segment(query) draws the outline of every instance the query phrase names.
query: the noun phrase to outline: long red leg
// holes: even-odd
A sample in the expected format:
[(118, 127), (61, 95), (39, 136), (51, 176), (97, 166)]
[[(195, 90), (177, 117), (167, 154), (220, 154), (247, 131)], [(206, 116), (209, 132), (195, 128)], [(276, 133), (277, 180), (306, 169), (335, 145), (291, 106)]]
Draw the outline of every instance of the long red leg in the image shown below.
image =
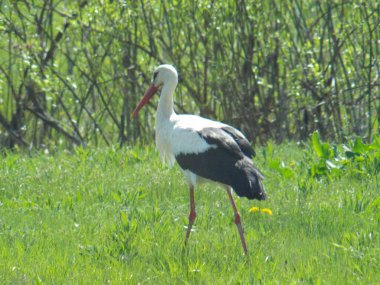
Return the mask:
[(185, 242), (186, 245), (189, 238), (192, 226), (196, 217), (195, 205), (194, 194), (194, 186), (192, 185), (190, 185), (190, 213), (188, 219), (189, 217), (189, 223), (187, 229), (186, 237)]
[(240, 215), (238, 211), (231, 192), (231, 188), (228, 187), (227, 190), (228, 195), (232, 205), (234, 211), (235, 217), (234, 221), (237, 227), (241, 240), (244, 251), (247, 256), (248, 254), (248, 252), (243, 230), (241, 222)]

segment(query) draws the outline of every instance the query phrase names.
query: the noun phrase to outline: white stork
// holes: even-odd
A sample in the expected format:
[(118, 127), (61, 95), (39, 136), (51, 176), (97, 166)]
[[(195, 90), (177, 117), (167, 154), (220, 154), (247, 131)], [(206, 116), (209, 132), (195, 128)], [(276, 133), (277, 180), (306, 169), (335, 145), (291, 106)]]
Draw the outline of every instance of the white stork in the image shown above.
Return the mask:
[(178, 82), (178, 77), (176, 69), (170, 65), (165, 64), (158, 67), (154, 72), (152, 82), (150, 86), (134, 111), (131, 117), (136, 117), (141, 108), (148, 103), (155, 93), (161, 89), (156, 118), (156, 146), (160, 153), (162, 159), (172, 165), (177, 161), (188, 182), (190, 191), (190, 211), (185, 243), (187, 243), (196, 215), (194, 196), (194, 188), (197, 183), (204, 181), (217, 182), (225, 187), (232, 205), (235, 217), (234, 221), (238, 229), (245, 254), (248, 254), (239, 212), (236, 207), (231, 191), (232, 188), (238, 196), (261, 200), (267, 198), (261, 181), (263, 177), (250, 159), (256, 155), (250, 144), (241, 132), (228, 125), (193, 115), (179, 115), (174, 112), (173, 105), (173, 94)]

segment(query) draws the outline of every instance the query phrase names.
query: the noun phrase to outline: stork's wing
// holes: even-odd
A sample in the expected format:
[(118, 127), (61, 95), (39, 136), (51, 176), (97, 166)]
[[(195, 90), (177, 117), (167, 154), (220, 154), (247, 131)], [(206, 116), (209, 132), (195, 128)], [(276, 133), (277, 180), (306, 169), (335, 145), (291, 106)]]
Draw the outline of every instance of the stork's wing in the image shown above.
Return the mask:
[(253, 151), (244, 137), (239, 131), (227, 126), (227, 132), (222, 125), (222, 127), (207, 127), (197, 131), (195, 136), (208, 146), (202, 151), (186, 152), (179, 152), (175, 154), (175, 159), (183, 170), (188, 170), (200, 177), (227, 185), (231, 186), (238, 195), (252, 199), (265, 199), (265, 192), (261, 182), (263, 176), (253, 164), (249, 156), (253, 155)]
[(247, 156), (251, 158), (255, 157), (257, 155), (249, 142), (244, 136), (241, 132), (234, 128), (230, 126), (226, 125), (226, 126), (222, 128), (222, 130), (229, 134), (235, 141), (239, 146), (242, 152)]
[(244, 155), (250, 158), (254, 157), (255, 153), (249, 142), (247, 140), (239, 131), (227, 125), (220, 128), (205, 128), (198, 134), (205, 139), (207, 143), (211, 144), (215, 144), (231, 153), (235, 156), (243, 158), (243, 154)]

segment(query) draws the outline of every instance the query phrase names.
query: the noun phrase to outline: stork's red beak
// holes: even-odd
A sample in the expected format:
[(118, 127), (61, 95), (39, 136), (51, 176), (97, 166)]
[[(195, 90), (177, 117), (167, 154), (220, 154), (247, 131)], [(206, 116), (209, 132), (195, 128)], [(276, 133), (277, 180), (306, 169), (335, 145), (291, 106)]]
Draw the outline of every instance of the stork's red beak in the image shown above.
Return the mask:
[(152, 84), (149, 87), (146, 91), (143, 97), (135, 109), (132, 114), (132, 118), (135, 118), (140, 110), (144, 107), (143, 106), (147, 104), (153, 96), (159, 89), (159, 87), (157, 87)]

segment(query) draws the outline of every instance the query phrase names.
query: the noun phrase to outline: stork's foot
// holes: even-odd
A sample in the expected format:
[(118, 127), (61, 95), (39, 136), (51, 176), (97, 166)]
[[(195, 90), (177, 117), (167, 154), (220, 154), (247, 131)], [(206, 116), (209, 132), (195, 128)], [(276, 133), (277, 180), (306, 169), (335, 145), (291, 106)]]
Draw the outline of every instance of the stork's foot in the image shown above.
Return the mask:
[(240, 237), (245, 255), (248, 256), (248, 251), (244, 235), (243, 227), (242, 227), (240, 215), (238, 211), (231, 192), (231, 188), (227, 187), (227, 192), (229, 196), (230, 201), (234, 211), (235, 216), (234, 223), (236, 224)]
[(248, 255), (248, 251), (244, 235), (244, 231), (241, 223), (240, 214), (237, 212), (235, 215), (235, 219), (234, 221), (237, 227), (239, 233), (243, 248), (245, 255), (249, 256)]
[(190, 235), (194, 221), (196, 217), (196, 213), (195, 210), (193, 211), (191, 211), (189, 215), (189, 221), (186, 234), (185, 245), (187, 245), (188, 239)]
[(194, 192), (194, 186), (190, 185), (190, 207), (189, 222), (187, 229), (185, 241), (185, 245), (187, 245), (188, 239), (190, 235), (193, 224), (196, 217), (195, 205)]

